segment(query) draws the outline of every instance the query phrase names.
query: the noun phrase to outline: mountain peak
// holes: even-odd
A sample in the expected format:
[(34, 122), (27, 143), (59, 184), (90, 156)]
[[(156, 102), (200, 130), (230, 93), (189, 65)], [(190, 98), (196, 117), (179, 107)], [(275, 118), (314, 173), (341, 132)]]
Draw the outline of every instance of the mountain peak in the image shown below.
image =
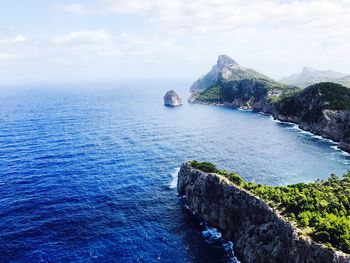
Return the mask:
[(319, 71), (315, 69), (310, 67), (305, 66), (302, 68), (302, 72), (305, 73), (311, 73)]
[(258, 72), (251, 69), (240, 66), (235, 60), (226, 55), (218, 56), (217, 64), (213, 65), (211, 70), (206, 74), (195, 81), (192, 85), (190, 90), (193, 91), (200, 92), (205, 90), (221, 82), (234, 81), (239, 81), (245, 79), (261, 79), (273, 82), (273, 80), (266, 76)]
[(305, 66), (303, 67), (302, 68), (302, 72), (305, 72), (309, 71), (310, 68), (306, 66)]
[(240, 65), (237, 62), (230, 57), (226, 55), (222, 54), (224, 55), (219, 55), (217, 62), (217, 65), (223, 67), (221, 66), (230, 65)]

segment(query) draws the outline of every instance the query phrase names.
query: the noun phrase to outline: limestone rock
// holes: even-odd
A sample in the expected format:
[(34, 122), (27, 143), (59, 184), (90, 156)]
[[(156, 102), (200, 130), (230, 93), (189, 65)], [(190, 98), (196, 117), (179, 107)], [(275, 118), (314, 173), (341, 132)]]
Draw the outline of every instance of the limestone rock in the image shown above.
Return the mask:
[(213, 66), (210, 72), (200, 78), (192, 84), (190, 91), (193, 92), (200, 92), (205, 90), (211, 87), (216, 84), (219, 80), (223, 80), (227, 81), (232, 80), (238, 80), (255, 78), (260, 79), (264, 79), (269, 81), (273, 81), (271, 79), (264, 75), (251, 69), (242, 67), (233, 59), (226, 55), (220, 55), (217, 60), (217, 64)]
[(173, 107), (182, 105), (182, 100), (179, 96), (174, 90), (171, 90), (167, 92), (164, 97), (164, 105), (167, 106)]
[(332, 251), (325, 246), (315, 242), (309, 238), (300, 234), (299, 230), (294, 226), (285, 220), (278, 212), (274, 210), (263, 201), (250, 193), (232, 184), (224, 177), (218, 174), (206, 173), (192, 167), (188, 162), (182, 165), (178, 175), (178, 191), (180, 195), (184, 195), (187, 204), (190, 209), (214, 227), (218, 228), (223, 234), (226, 239), (233, 241), (236, 255), (242, 263), (282, 263), (350, 263), (350, 255), (337, 251)]

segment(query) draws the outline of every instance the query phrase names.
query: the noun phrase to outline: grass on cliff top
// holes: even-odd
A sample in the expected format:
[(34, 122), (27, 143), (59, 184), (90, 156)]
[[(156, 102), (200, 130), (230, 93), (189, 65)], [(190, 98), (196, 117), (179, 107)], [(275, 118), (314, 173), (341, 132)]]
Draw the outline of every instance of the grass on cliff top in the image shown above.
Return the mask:
[[(350, 89), (346, 87), (336, 83), (328, 82), (322, 82), (310, 86), (301, 91), (294, 94), (296, 96), (289, 96), (285, 97), (282, 101), (289, 107), (289, 111), (296, 112), (305, 108), (307, 109), (310, 105), (306, 102), (310, 102), (316, 99), (319, 105), (319, 110), (329, 109), (330, 110), (350, 110)], [(302, 99), (304, 102), (301, 102)]]
[(338, 110), (350, 110), (350, 89), (342, 85), (330, 82), (322, 82), (324, 83), (319, 83), (311, 86), (306, 89), (317, 89), (320, 91), (321, 95), (323, 101), (325, 101), (325, 108), (329, 109)]
[[(269, 99), (274, 102), (286, 97), (290, 96), (300, 91), (300, 88), (283, 84), (276, 82), (263, 79), (241, 79), (239, 80), (229, 81), (222, 83), (218, 83), (202, 92), (198, 95), (197, 100), (206, 102), (215, 103), (231, 102), (236, 99), (248, 100), (250, 95), (254, 99), (258, 100), (266, 96), (268, 91), (275, 91), (280, 92), (281, 96), (273, 96)], [(253, 92), (249, 95), (248, 95), (250, 88), (246, 89), (248, 84), (255, 88)]]
[(323, 243), (330, 248), (334, 248), (342, 251), (346, 253), (350, 253), (350, 170), (341, 178), (336, 177), (333, 173), (328, 180), (318, 180), (313, 183), (301, 183), (285, 186), (270, 186), (246, 182), (236, 173), (217, 169), (214, 164), (207, 162), (192, 161), (191, 166), (204, 172), (217, 173), (223, 175), (236, 185), (258, 196), (271, 206), (277, 209), (287, 218), (295, 223), (316, 241)]

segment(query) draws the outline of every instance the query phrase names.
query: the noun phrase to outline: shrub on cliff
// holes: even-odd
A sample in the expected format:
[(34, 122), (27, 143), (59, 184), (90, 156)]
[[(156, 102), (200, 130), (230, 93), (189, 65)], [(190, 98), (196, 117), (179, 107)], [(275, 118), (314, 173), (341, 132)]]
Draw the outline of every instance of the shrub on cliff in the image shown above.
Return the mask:
[(198, 169), (202, 171), (211, 173), (215, 173), (219, 172), (215, 165), (209, 162), (199, 162), (195, 160), (191, 162), (191, 166), (194, 168)]
[(314, 239), (326, 245), (343, 251), (350, 254), (350, 171), (340, 178), (333, 174), (329, 179), (324, 181), (318, 180), (313, 183), (301, 183), (285, 186), (270, 186), (246, 182), (237, 174), (223, 170), (218, 170), (214, 164), (194, 161), (190, 164), (195, 168), (208, 172), (212, 172), (220, 174), (226, 177), (232, 182), (264, 200), (265, 202), (279, 210), (286, 218), (297, 223), (301, 229), (302, 229)]

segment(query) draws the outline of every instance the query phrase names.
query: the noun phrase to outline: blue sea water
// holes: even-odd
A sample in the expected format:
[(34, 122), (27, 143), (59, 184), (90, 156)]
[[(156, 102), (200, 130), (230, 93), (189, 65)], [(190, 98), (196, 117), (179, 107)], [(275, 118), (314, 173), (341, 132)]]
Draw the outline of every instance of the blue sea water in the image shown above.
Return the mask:
[(186, 104), (177, 108), (167, 108), (162, 105), (162, 97), (168, 89), (174, 88), (186, 99), (189, 83), (154, 81), (93, 85), (29, 87), (19, 88), (2, 88), (0, 95), (0, 262), (194, 262), (207, 263), (234, 262), (232, 244), (222, 239), (219, 233), (202, 222), (186, 208), (183, 200), (176, 195), (176, 172), (181, 163), (190, 159), (204, 160), (217, 163), (219, 167), (239, 172), (246, 180), (274, 185), (281, 185), (327, 178), (333, 172), (340, 175), (350, 167), (350, 157), (335, 148), (333, 143), (300, 131), (292, 125), (272, 121), (270, 117), (261, 114), (218, 107)]

